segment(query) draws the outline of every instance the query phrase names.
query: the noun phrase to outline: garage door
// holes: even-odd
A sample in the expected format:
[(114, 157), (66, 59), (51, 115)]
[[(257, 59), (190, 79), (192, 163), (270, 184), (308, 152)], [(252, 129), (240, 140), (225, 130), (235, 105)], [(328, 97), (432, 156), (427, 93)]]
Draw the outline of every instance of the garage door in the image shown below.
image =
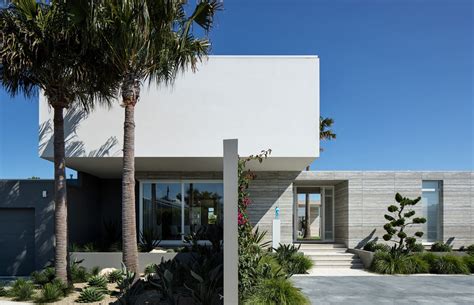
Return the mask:
[(0, 208), (0, 276), (27, 275), (31, 273), (34, 269), (34, 253), (35, 249), (34, 236), (35, 221), (34, 220), (34, 209), (20, 209)]

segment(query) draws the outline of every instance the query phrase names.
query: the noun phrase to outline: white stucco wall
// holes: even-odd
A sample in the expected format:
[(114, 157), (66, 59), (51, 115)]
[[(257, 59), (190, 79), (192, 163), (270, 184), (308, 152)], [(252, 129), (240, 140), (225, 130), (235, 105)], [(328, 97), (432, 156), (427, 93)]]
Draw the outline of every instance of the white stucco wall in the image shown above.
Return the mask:
[[(279, 158), (283, 167), (301, 167), (319, 155), (319, 59), (315, 56), (212, 56), (201, 64), (197, 73), (189, 72), (179, 76), (173, 87), (144, 86), (139, 102), (136, 107), (136, 157), (182, 163), (184, 157), (189, 163), (210, 162), (222, 156), (222, 139), (239, 138), (239, 152), (241, 156), (257, 153), (263, 149), (272, 148), (272, 158)], [(89, 115), (80, 115), (79, 123), (75, 115), (66, 115), (68, 143), (72, 147), (67, 150), (72, 164), (80, 164), (80, 157), (121, 157), (124, 112), (118, 101), (110, 109), (98, 108)], [(40, 156), (48, 159), (52, 158), (51, 129), (40, 134)], [(40, 101), (40, 128), (47, 126), (53, 115), (42, 95)]]

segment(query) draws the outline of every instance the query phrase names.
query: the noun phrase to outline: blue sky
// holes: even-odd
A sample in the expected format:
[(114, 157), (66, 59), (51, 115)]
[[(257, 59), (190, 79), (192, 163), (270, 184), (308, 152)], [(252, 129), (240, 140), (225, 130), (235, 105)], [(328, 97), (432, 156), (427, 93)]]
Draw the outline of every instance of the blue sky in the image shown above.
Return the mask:
[[(324, 1), (240, 0), (236, 1), (224, 1), (225, 9), (218, 17), (218, 24), (211, 36), (213, 43), (213, 54), (315, 54), (321, 57), (321, 114), (335, 118), (336, 141), (321, 144), (326, 149), (312, 165), (312, 169), (359, 170), (474, 170), (474, 109), (473, 78), (474, 61), (473, 48), (473, 0), (420, 0)], [(26, 100), (21, 97), (11, 98), (0, 89), (0, 178), (53, 177), (52, 163), (37, 158), (37, 133), (38, 113), (36, 100)]]

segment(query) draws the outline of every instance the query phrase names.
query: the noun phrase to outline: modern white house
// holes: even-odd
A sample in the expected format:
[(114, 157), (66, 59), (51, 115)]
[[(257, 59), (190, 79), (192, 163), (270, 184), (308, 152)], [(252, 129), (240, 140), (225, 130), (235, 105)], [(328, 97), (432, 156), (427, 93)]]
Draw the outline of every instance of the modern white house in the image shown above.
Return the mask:
[[(250, 188), (252, 203), (249, 208), (250, 221), (262, 230), (266, 230), (268, 239), (278, 235), (281, 243), (303, 243), (302, 250), (321, 245), (337, 249), (360, 248), (370, 240), (382, 238), (385, 208), (393, 202), (397, 192), (409, 197), (423, 197), (417, 213), (429, 219), (423, 228), (425, 235), (423, 242), (446, 241), (457, 247), (474, 244), (474, 172), (450, 172), (410, 171), (388, 172), (303, 171), (319, 156), (319, 58), (315, 56), (210, 56), (195, 73), (180, 75), (172, 87), (145, 87), (136, 108), (136, 128), (137, 232), (150, 228), (160, 232), (163, 245), (181, 245), (186, 235), (207, 226), (221, 224), (223, 220), (223, 195), (222, 140), (232, 138), (239, 139), (239, 156), (248, 156), (270, 148), (273, 153), (262, 163), (251, 163), (250, 167), (257, 175)], [(110, 108), (100, 107), (89, 113), (71, 109), (65, 114), (67, 166), (78, 171), (78, 177), (68, 182), (70, 241), (80, 245), (108, 238), (110, 223), (120, 222), (123, 121), (123, 110), (118, 101)], [(0, 275), (25, 274), (46, 264), (53, 254), (53, 181), (3, 180), (0, 184), (0, 249), (6, 249), (4, 243), (13, 243), (9, 250), (0, 252)], [(52, 161), (52, 111), (40, 95), (39, 138), (39, 156)], [(306, 196), (310, 205), (311, 233), (305, 235), (303, 223), (306, 219), (305, 204)], [(273, 227), (276, 207), (280, 209), (280, 227)], [(357, 265), (353, 257), (348, 255), (349, 266)]]

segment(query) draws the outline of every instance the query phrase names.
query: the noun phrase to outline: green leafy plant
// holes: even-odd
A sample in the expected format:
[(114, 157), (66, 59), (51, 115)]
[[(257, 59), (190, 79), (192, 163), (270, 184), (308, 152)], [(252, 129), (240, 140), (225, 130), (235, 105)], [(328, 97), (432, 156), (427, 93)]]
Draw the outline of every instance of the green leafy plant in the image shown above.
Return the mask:
[(117, 282), (117, 285), (122, 295), (128, 293), (131, 289), (134, 282), (135, 277), (135, 273), (127, 269), (124, 263), (122, 262), (121, 276)]
[(101, 301), (104, 297), (105, 296), (103, 291), (99, 288), (95, 287), (86, 287), (86, 288), (82, 290), (77, 300), (77, 302), (82, 303), (88, 303), (97, 302)]
[(451, 252), (452, 250), (452, 246), (451, 246), (446, 243), (441, 242), (437, 242), (433, 244), (432, 243), (431, 250), (433, 252)]
[(470, 255), (467, 255), (462, 257), (464, 263), (471, 273), (474, 273), (474, 256)]
[(364, 245), (363, 250), (373, 252), (379, 251), (388, 252), (392, 249), (391, 248), (390, 246), (386, 244), (379, 243), (378, 244), (376, 240), (373, 240)]
[(439, 274), (469, 274), (470, 269), (466, 265), (464, 261), (459, 257), (451, 254), (439, 256), (433, 260), (431, 267), (431, 272)]
[(192, 275), (193, 281), (189, 284), (183, 284), (189, 291), (195, 303), (199, 305), (210, 305), (221, 304), (223, 292), (223, 265), (219, 263), (216, 267), (210, 258), (208, 261), (201, 262), (193, 264), (194, 269), (189, 270), (191, 277)]
[(305, 274), (308, 270), (312, 268), (313, 264), (312, 260), (302, 254), (298, 252), (301, 246), (295, 246), (291, 244), (280, 244), (278, 248), (274, 249), (275, 257), (277, 261), (283, 269), (288, 275), (299, 274)]
[(406, 274), (425, 273), (429, 273), (429, 265), (426, 261), (419, 257), (415, 255), (409, 255), (405, 254), (395, 255), (393, 253), (387, 252), (377, 251), (374, 256), (374, 260), (373, 261), (370, 269), (376, 273), (385, 274)]
[(64, 297), (64, 293), (63, 292), (62, 287), (55, 283), (46, 283), (43, 287), (40, 293), (40, 296), (38, 300), (41, 303), (45, 303), (54, 302)]
[(84, 267), (80, 265), (83, 261), (84, 260), (77, 260), (71, 256), (70, 261), (71, 261), (70, 268), (71, 279), (73, 283), (82, 283), (87, 282), (87, 280), (90, 275), (87, 271), (88, 270)]
[(7, 288), (6, 290), (3, 283), (0, 283), (0, 297), (3, 297), (8, 295), (8, 293)]
[(11, 288), (8, 292), (8, 296), (13, 298), (14, 300), (19, 301), (24, 301), (31, 300), (34, 294), (34, 284), (30, 281), (28, 281), (24, 279), (17, 279), (13, 284)]
[(35, 271), (30, 274), (31, 278), (34, 284), (38, 285), (42, 287), (46, 284), (50, 283), (54, 280), (55, 276), (55, 271), (54, 267), (48, 267), (40, 271)]
[(122, 277), (122, 271), (120, 270), (114, 270), (108, 274), (107, 278), (109, 283), (117, 283)]
[(95, 287), (106, 290), (108, 281), (106, 277), (98, 275), (94, 275), (88, 278), (88, 285), (92, 287)]
[(465, 249), (465, 250), (469, 255), (473, 255), (474, 257), (474, 244), (472, 244), (468, 246)]
[(161, 237), (158, 231), (154, 229), (149, 228), (147, 229), (143, 229), (145, 230), (139, 232), (139, 247), (140, 251), (145, 252), (149, 252), (153, 250), (157, 247), (158, 247), (161, 242)]
[(306, 296), (287, 279), (285, 278), (275, 278), (271, 279), (266, 279), (260, 282), (256, 290), (257, 292), (253, 293), (244, 303), (250, 305), (301, 305), (310, 304), (310, 303)]
[(383, 240), (395, 242), (391, 251), (396, 252), (395, 256), (398, 256), (403, 253), (410, 253), (413, 247), (416, 243), (416, 237), (422, 238), (424, 232), (418, 231), (412, 236), (408, 236), (405, 230), (414, 225), (426, 223), (426, 219), (422, 217), (417, 217), (411, 218), (415, 215), (415, 211), (410, 208), (414, 206), (421, 200), (421, 196), (415, 199), (410, 199), (397, 193), (394, 200), (399, 204), (397, 205), (390, 205), (387, 209), (390, 214), (385, 214), (384, 217), (388, 222), (383, 227), (386, 232), (383, 236)]
[(424, 248), (423, 244), (419, 243), (415, 243), (411, 248), (411, 251), (414, 252), (424, 252), (425, 248)]
[(93, 244), (95, 243), (87, 243), (82, 246), (82, 252), (97, 252), (97, 249), (95, 245)]
[(426, 262), (427, 262), (430, 267), (430, 273), (431, 271), (431, 266), (432, 266), (434, 261), (438, 256), (430, 252), (423, 252), (425, 253), (420, 253), (414, 254), (417, 256)]

